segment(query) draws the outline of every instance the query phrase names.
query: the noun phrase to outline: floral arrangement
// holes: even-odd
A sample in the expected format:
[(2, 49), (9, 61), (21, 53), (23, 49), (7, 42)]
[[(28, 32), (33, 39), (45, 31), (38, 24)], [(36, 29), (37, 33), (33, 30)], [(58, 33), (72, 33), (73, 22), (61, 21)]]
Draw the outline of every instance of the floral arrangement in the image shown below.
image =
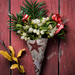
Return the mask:
[(9, 30), (16, 31), (16, 34), (19, 34), (21, 38), (22, 39), (26, 41), (32, 39), (30, 40), (34, 40), (44, 38), (50, 38), (54, 36), (55, 35), (56, 35), (61, 38), (63, 39), (65, 38), (61, 36), (63, 35), (64, 37), (65, 33), (63, 29), (63, 28), (67, 26), (63, 24), (65, 23), (64, 21), (66, 20), (62, 20), (59, 14), (51, 14), (48, 18), (46, 14), (47, 13), (47, 9), (43, 8), (42, 8), (45, 4), (44, 0), (43, 2), (41, 2), (37, 3), (37, 0), (33, 3), (32, 0), (30, 0), (30, 2), (27, 0), (25, 0), (26, 3), (23, 2), (23, 3), (25, 6), (26, 7), (20, 6), (21, 10), (19, 14), (16, 13), (16, 17), (14, 14), (9, 14), (9, 18), (10, 16), (12, 20), (7, 20), (10, 22), (9, 25), (10, 26), (12, 26), (8, 28), (11, 29)]

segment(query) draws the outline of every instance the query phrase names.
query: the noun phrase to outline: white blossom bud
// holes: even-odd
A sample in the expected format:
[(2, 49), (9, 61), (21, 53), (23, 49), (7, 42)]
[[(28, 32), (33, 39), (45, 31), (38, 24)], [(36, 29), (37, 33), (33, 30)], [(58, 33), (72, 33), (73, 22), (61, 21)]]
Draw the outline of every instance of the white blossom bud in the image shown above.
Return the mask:
[(40, 33), (38, 29), (36, 33), (38, 36)]
[(52, 33), (49, 34), (51, 37), (55, 35)]
[(32, 31), (35, 33), (38, 31), (35, 29)]
[(37, 19), (35, 20), (38, 25), (40, 22), (40, 21), (41, 20)]
[(28, 40), (30, 40), (30, 37), (28, 37)]
[(23, 26), (23, 29), (27, 28), (25, 27), (27, 26)]
[(45, 23), (47, 21), (43, 20), (42, 19), (42, 23)]
[(39, 23), (38, 26), (42, 26), (42, 23)]
[(26, 28), (30, 26), (28, 25), (26, 25)]
[(23, 36), (26, 36), (28, 34), (24, 33), (23, 32)]
[(25, 41), (29, 40), (26, 38), (28, 37), (23, 38), (25, 39)]
[(33, 28), (29, 28), (29, 32), (32, 33), (33, 32)]
[(47, 27), (51, 27), (49, 28), (52, 29), (52, 25), (51, 24)]
[(40, 20), (39, 19), (35, 19), (31, 21), (35, 24), (39, 24), (40, 22)]
[(42, 34), (44, 34), (44, 31), (39, 32)]
[(48, 22), (49, 18), (49, 17), (47, 17), (46, 19)]
[(21, 30), (19, 30), (16, 32), (20, 34), (21, 32)]
[(24, 39), (26, 37), (22, 36), (21, 35), (21, 39)]

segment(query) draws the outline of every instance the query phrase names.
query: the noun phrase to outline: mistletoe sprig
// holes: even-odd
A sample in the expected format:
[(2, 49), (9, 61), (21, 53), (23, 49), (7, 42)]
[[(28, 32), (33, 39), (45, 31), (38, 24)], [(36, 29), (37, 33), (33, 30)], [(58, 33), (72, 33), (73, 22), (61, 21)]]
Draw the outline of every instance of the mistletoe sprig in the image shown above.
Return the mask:
[[(7, 49), (7, 47), (5, 46), (4, 42), (2, 42), (1, 40), (0, 41), (3, 45), (5, 47), (6, 51), (0, 50), (0, 54), (3, 55), (8, 61), (11, 61), (13, 63), (14, 62), (14, 64), (11, 65), (10, 69), (15, 69), (15, 68), (18, 68), (19, 72), (22, 73), (24, 75), (25, 71), (23, 66), (19, 64), (18, 58), (21, 57), (23, 51), (25, 51), (25, 49), (23, 49), (18, 52), (17, 57), (15, 57), (15, 53), (14, 50), (12, 46), (8, 46), (9, 47), (9, 50)], [(9, 51), (10, 50), (10, 51)]]

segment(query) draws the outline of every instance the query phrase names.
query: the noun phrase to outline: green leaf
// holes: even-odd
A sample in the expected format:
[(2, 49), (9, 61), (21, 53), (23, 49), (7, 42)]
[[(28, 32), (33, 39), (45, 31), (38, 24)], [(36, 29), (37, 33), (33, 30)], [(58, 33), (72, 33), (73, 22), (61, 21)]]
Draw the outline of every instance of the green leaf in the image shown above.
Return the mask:
[(22, 1), (26, 8), (28, 8), (31, 12), (32, 10), (32, 9)]
[(16, 24), (16, 27), (22, 27), (22, 25), (20, 24)]
[(25, 14), (31, 15), (31, 12), (29, 11), (30, 10), (20, 5), (20, 9), (24, 11)]
[(38, 3), (34, 6), (36, 7), (44, 3), (44, 1)]
[(49, 28), (47, 27), (42, 27), (39, 29), (43, 30), (47, 30)]
[(32, 6), (28, 0), (25, 0), (26, 4), (27, 3), (31, 8)]
[(65, 37), (57, 36), (61, 39), (65, 39)]
[(38, 18), (43, 12), (44, 8), (42, 9), (35, 14), (38, 15)]

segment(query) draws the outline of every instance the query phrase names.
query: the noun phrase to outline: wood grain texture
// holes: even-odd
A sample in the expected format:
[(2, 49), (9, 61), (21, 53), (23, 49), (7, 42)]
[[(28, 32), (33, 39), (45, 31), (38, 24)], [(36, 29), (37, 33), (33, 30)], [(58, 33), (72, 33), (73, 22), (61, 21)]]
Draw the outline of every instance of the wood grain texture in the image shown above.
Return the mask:
[[(42, 65), (42, 70), (40, 75), (58, 75), (58, 39), (57, 38), (51, 38), (48, 41), (47, 47), (45, 52), (45, 58), (44, 58), (43, 65)], [(46, 2), (46, 8), (49, 10), (48, 13), (47, 12), (48, 16), (51, 15), (51, 13), (58, 13), (58, 0), (44, 0)], [(55, 42), (54, 39), (56, 40), (56, 44)], [(37, 1), (40, 1), (40, 0)], [(43, 1), (43, 0), (42, 1)]]
[[(26, 73), (25, 71), (25, 75), (35, 75), (34, 67), (33, 64), (30, 52), (29, 51), (29, 50), (25, 41), (20, 39), (18, 41), (16, 40), (20, 37), (14, 33), (16, 32), (11, 32), (11, 45), (13, 46), (16, 53), (16, 56), (19, 51), (20, 50), (24, 48), (26, 49), (26, 51), (23, 56), (23, 57), (19, 59), (20, 63), (20, 64), (24, 66)], [(11, 0), (11, 13), (14, 13), (15, 15), (15, 13), (20, 11), (20, 5), (23, 5), (22, 2), (23, 1), (25, 0)], [(20, 74), (18, 70), (17, 69), (12, 71), (14, 72), (11, 74), (16, 75), (23, 75), (21, 74)]]
[[(6, 25), (8, 18), (9, 20), (8, 15), (8, 9), (9, 9), (8, 5), (8, 1), (6, 0), (1, 0), (0, 3), (0, 39), (2, 42), (3, 40), (6, 45), (8, 48), (9, 42), (9, 30), (7, 28), (9, 27)], [(9, 65), (9, 61), (6, 59), (1, 55), (0, 56), (0, 75), (9, 75), (10, 73)], [(5, 49), (1, 43), (0, 44), (0, 50), (5, 50)]]
[(59, 56), (60, 60), (59, 61), (60, 65), (59, 63), (60, 69), (59, 67), (60, 70), (59, 71), (60, 75), (75, 75), (75, 0), (60, 0), (60, 13), (63, 18), (64, 19), (68, 18), (69, 21), (66, 23), (68, 27), (66, 35), (66, 39), (65, 40), (61, 40), (60, 47), (60, 53), (58, 54), (60, 54)]
[[(49, 74), (54, 75), (58, 75), (58, 42), (56, 42), (55, 44), (54, 39), (49, 39), (47, 49), (46, 50), (44, 62), (43, 62), (41, 75), (51, 75)], [(24, 66), (26, 71), (26, 75), (35, 75), (34, 67), (33, 64), (31, 56), (25, 41), (24, 40), (22, 41), (21, 39), (17, 41), (17, 40), (19, 36), (17, 34), (16, 36), (14, 32), (12, 32), (11, 37), (11, 44), (14, 48), (16, 52), (16, 55), (20, 49), (25, 48), (26, 48), (26, 53), (20, 60), (20, 64)], [(48, 1), (44, 0), (45, 1), (46, 3), (46, 8), (49, 9), (48, 15), (52, 13), (52, 12), (57, 13), (58, 13), (58, 1), (52, 0), (46, 0)], [(14, 15), (16, 11), (19, 12), (20, 8), (19, 6), (22, 4), (22, 0), (18, 1), (19, 0), (11, 0), (11, 13), (14, 13)], [(13, 70), (13, 75), (17, 75), (16, 74), (20, 75), (17, 70)], [(39, 3), (41, 1), (39, 0), (38, 0)], [(43, 0), (41, 0), (42, 2)]]

